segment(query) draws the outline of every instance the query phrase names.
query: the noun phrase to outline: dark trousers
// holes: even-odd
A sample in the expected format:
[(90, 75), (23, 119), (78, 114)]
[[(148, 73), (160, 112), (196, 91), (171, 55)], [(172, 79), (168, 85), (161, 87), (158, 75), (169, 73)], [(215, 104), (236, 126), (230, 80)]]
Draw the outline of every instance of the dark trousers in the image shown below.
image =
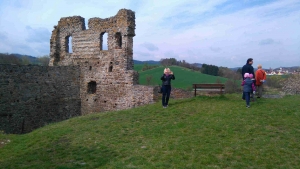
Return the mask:
[(243, 92), (243, 96), (244, 96), (246, 101), (246, 105), (249, 106), (250, 104), (250, 92)]
[[(254, 98), (254, 96), (252, 92), (249, 92), (250, 97), (249, 95), (250, 98)], [(245, 100), (245, 92), (243, 92), (242, 99)]]
[(163, 106), (167, 106), (168, 104), (169, 99), (171, 91), (171, 86), (169, 85), (163, 85), (162, 88), (162, 104)]
[(256, 96), (261, 97), (262, 97), (263, 85), (262, 83), (261, 85), (257, 86), (257, 89), (258, 95)]

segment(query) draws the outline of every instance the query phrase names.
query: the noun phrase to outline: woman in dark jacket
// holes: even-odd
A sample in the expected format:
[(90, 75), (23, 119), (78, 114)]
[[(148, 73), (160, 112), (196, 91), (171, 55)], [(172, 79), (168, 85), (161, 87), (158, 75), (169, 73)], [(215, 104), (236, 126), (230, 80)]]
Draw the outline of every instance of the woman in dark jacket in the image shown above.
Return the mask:
[(164, 70), (164, 74), (161, 76), (162, 84), (162, 102), (163, 108), (164, 108), (168, 107), (168, 103), (171, 91), (171, 80), (175, 80), (175, 77), (173, 73), (169, 68), (165, 68)]

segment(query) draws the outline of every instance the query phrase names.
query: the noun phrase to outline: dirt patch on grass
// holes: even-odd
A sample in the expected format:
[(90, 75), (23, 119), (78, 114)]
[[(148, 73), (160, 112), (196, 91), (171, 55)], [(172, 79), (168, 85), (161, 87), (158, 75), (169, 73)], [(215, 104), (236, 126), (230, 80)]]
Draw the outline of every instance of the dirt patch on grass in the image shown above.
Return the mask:
[(261, 97), (265, 98), (281, 98), (284, 96), (277, 94), (266, 94)]
[(6, 144), (10, 143), (10, 140), (8, 140), (4, 139), (5, 140), (1, 139), (3, 140), (0, 140), (0, 148), (4, 147)]
[(93, 121), (95, 120), (99, 120), (101, 118), (99, 117), (93, 117), (89, 119)]
[(53, 145), (58, 146), (67, 146), (65, 147), (69, 146), (71, 141), (67, 138), (63, 137), (53, 143)]

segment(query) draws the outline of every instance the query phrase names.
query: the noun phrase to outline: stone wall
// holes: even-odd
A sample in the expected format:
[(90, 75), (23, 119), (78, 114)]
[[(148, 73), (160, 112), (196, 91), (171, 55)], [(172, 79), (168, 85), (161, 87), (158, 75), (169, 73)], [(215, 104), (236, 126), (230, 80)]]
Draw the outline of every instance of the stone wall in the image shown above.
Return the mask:
[[(138, 85), (138, 73), (133, 70), (133, 38), (135, 35), (135, 14), (132, 10), (122, 9), (114, 16), (106, 19), (96, 18), (89, 19), (88, 24), (88, 29), (85, 28), (85, 22), (84, 18), (77, 16), (61, 18), (57, 26), (54, 26), (50, 42), (51, 49), (49, 66), (59, 65), (57, 66), (79, 65), (82, 73), (80, 80), (80, 85), (81, 109), (82, 114), (86, 114), (105, 111), (125, 109), (139, 105), (148, 104), (153, 102), (153, 88), (149, 87), (143, 87)], [(107, 40), (108, 49), (104, 51), (103, 42)], [(103, 39), (103, 33), (108, 33), (108, 39)], [(69, 50), (69, 43), (72, 44), (72, 54)], [(72, 42), (68, 41), (72, 36)]]
[[(176, 88), (172, 88), (171, 91), (170, 98), (173, 99), (181, 99), (194, 97), (193, 92), (191, 91), (187, 91), (182, 89)], [(158, 92), (160, 88), (159, 86), (155, 86), (154, 89), (154, 100), (158, 102), (161, 102), (162, 96), (162, 94)]]
[(78, 66), (67, 66), (69, 67), (62, 66), (58, 67), (26, 66), (0, 65), (0, 129), (8, 133), (14, 133), (18, 134), (22, 133), (26, 133), (52, 122), (61, 121), (76, 116), (81, 115), (80, 110), (81, 105), (80, 92), (80, 70)]
[(176, 88), (172, 88), (172, 93), (170, 97), (174, 99), (181, 99), (194, 97), (193, 92), (191, 91), (187, 91), (182, 89)]

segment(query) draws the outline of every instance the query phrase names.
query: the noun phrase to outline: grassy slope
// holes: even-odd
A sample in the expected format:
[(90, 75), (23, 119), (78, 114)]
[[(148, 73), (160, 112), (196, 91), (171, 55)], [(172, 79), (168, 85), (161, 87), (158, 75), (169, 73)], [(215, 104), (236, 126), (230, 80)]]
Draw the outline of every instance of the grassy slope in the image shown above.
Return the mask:
[(134, 70), (140, 72), (142, 69), (144, 65), (145, 64), (134, 64)]
[(80, 168), (300, 168), (300, 113), (299, 96), (290, 96), (280, 99), (261, 99), (256, 102), (252, 102), (250, 109), (245, 108), (245, 103), (240, 99), (240, 95), (225, 95), (225, 97), (199, 97), (181, 100), (172, 100), (168, 108), (163, 110), (160, 103), (121, 111), (95, 114), (74, 118), (58, 123), (52, 124), (24, 135), (8, 135), (0, 134), (0, 143), (6, 141), (7, 145), (0, 144), (0, 168)]
[[(176, 66), (172, 66), (169, 68), (173, 71), (176, 78), (175, 81), (172, 82), (172, 86), (179, 88), (187, 89), (188, 87), (192, 87), (193, 82), (194, 83), (215, 83), (218, 77), (223, 84), (227, 79), (222, 77), (214, 76), (203, 74), (199, 72), (193, 71), (192, 70), (181, 67)], [(146, 83), (146, 77), (152, 75), (153, 79), (153, 84), (156, 85), (161, 84), (161, 82), (160, 77), (161, 77), (163, 73), (164, 67), (159, 67), (157, 68), (145, 71), (139, 71), (139, 75), (140, 75), (139, 79), (139, 83), (145, 85)], [(140, 65), (137, 65), (135, 69), (136, 70), (141, 70)]]

